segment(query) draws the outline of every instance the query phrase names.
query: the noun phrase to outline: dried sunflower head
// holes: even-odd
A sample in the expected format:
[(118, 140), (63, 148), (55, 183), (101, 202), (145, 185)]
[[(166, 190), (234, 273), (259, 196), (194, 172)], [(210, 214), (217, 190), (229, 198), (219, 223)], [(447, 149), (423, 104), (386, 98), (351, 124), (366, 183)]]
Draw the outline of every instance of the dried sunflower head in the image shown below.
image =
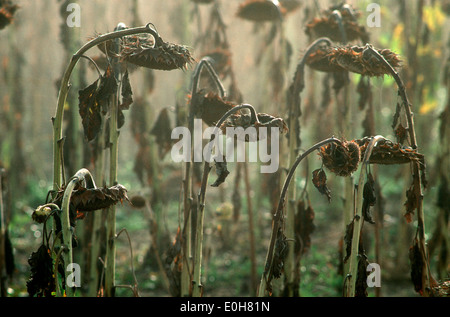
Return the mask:
[[(251, 115), (247, 114), (235, 114), (229, 117), (220, 127), (225, 134), (226, 132), (226, 128), (231, 127), (236, 128), (241, 126), (244, 130), (250, 127), (254, 127), (256, 130), (256, 136), (250, 135), (246, 133), (242, 135), (236, 135), (237, 138), (247, 142), (262, 140), (266, 137), (270, 137), (271, 133), (271, 128), (278, 128), (280, 133), (286, 133), (289, 131), (288, 127), (285, 122), (282, 118), (274, 117), (268, 114), (262, 113), (257, 114), (258, 121), (252, 123)], [(268, 128), (265, 135), (261, 133), (260, 127)]]
[(18, 5), (12, 4), (12, 2), (8, 0), (1, 0), (0, 3), (0, 30), (4, 28), (8, 25), (12, 23), (14, 14), (19, 7)]
[(237, 16), (243, 19), (259, 22), (270, 21), (275, 21), (280, 19), (285, 11), (285, 9), (281, 7), (278, 1), (266, 0), (247, 0), (238, 7)]
[[(356, 46), (340, 47), (333, 48), (327, 55), (331, 63), (339, 66), (349, 71), (368, 76), (381, 76), (390, 74), (388, 67), (368, 50), (368, 46), (367, 45), (363, 47)], [(375, 49), (394, 69), (400, 67), (401, 61), (398, 55), (388, 49)]]
[(331, 143), (320, 148), (319, 153), (322, 159), (323, 164), (331, 171), (339, 176), (348, 176), (357, 170), (359, 163), (361, 154), (359, 145), (354, 141), (343, 141), (339, 144)]
[(349, 4), (341, 4), (336, 6), (333, 6), (323, 12), (323, 17), (314, 19), (306, 25), (305, 31), (308, 36), (313, 37), (327, 37), (334, 41), (343, 41), (343, 36), (339, 27), (337, 16), (339, 14), (345, 34), (346, 40), (351, 41), (360, 39), (365, 43), (369, 42), (369, 36), (364, 27), (357, 23), (356, 18), (358, 16), (358, 12), (353, 9)]
[(148, 34), (141, 34), (130, 36), (126, 36), (121, 39), (121, 48), (119, 56), (113, 50), (113, 41), (108, 41), (99, 45), (98, 48), (104, 53), (110, 56), (120, 57), (120, 62), (128, 62), (135, 65), (148, 68), (160, 70), (186, 69), (188, 65), (192, 64), (194, 60), (186, 46), (165, 42), (162, 39), (155, 31), (152, 35)]
[(341, 72), (346, 70), (335, 63), (331, 63), (328, 54), (331, 48), (324, 42), (317, 45), (315, 50), (309, 54), (305, 58), (305, 63), (310, 67), (318, 71), (327, 72)]
[(222, 117), (225, 113), (235, 106), (232, 102), (226, 101), (216, 94), (211, 92), (205, 94), (200, 91), (198, 99), (198, 103), (199, 104), (195, 105), (197, 117), (199, 117), (209, 126), (214, 126)]

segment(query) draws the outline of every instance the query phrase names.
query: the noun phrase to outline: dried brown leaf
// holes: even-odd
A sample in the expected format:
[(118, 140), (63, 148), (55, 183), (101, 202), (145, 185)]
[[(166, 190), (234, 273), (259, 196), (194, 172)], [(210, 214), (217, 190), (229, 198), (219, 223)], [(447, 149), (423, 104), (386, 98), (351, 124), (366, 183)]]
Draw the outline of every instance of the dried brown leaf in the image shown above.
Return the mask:
[(82, 119), (82, 124), (84, 129), (84, 133), (88, 141), (92, 140), (96, 137), (99, 132), (101, 128), (101, 122), (102, 122), (100, 106), (98, 102), (96, 96), (98, 81), (97, 79), (94, 83), (83, 89), (79, 91), (79, 113)]
[(326, 183), (327, 179), (325, 171), (321, 168), (314, 170), (312, 173), (313, 176), (312, 181), (314, 185), (319, 191), (322, 194), (326, 195), (328, 199), (329, 203), (331, 200), (331, 192), (328, 188)]

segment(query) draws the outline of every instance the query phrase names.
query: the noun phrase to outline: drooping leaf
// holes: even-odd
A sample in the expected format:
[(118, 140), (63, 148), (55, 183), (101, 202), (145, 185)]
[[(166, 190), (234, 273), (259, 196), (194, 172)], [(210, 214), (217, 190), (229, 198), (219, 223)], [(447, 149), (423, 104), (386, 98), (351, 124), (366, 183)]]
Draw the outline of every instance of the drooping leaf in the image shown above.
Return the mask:
[(96, 81), (87, 87), (79, 91), (79, 113), (82, 119), (82, 124), (84, 129), (84, 133), (88, 141), (92, 140), (96, 137), (100, 130), (102, 121), (100, 107), (96, 97), (97, 86), (99, 80), (97, 79)]
[(160, 112), (158, 116), (150, 133), (155, 136), (158, 147), (159, 157), (162, 159), (169, 152), (174, 141), (171, 137), (172, 130), (171, 123), (168, 110), (167, 108), (163, 108)]
[(46, 246), (43, 243), (36, 252), (33, 252), (28, 260), (30, 267), (31, 274), (29, 279), (26, 284), (27, 284), (27, 291), (30, 297), (36, 296), (40, 297), (44, 296), (47, 297), (54, 296), (52, 294), (55, 290), (55, 279), (53, 276), (53, 261), (50, 255), (50, 249)]
[(322, 194), (326, 195), (328, 199), (329, 203), (331, 200), (331, 192), (328, 188), (326, 183), (327, 179), (325, 171), (321, 168), (314, 170), (312, 173), (313, 176), (312, 181), (314, 185), (319, 191)]
[(366, 254), (360, 252), (358, 255), (358, 261), (357, 276), (355, 284), (355, 297), (368, 297), (367, 288), (368, 287), (367, 280), (368, 275), (367, 268), (369, 264)]
[(344, 238), (344, 242), (345, 246), (346, 254), (343, 261), (346, 263), (351, 254), (351, 248), (352, 244), (353, 232), (354, 220), (353, 220), (346, 226), (346, 230)]
[(413, 281), (415, 291), (418, 292), (422, 293), (422, 289), (423, 285), (422, 280), (422, 275), (424, 263), (422, 255), (419, 246), (418, 242), (415, 238), (413, 245), (410, 247), (409, 252), (409, 256), (411, 268), (411, 274), (410, 272), (412, 283)]
[(394, 131), (398, 142), (403, 144), (407, 136), (408, 130), (400, 123)]
[(126, 70), (122, 78), (122, 86), (121, 91), (122, 101), (119, 105), (117, 110), (118, 114), (118, 118), (117, 127), (119, 129), (124, 125), (125, 121), (125, 117), (123, 113), (124, 110), (128, 110), (130, 106), (133, 102), (131, 85), (130, 84), (129, 79), (128, 70)]
[(376, 199), (374, 187), (375, 183), (373, 177), (371, 173), (370, 172), (367, 176), (367, 180), (365, 184), (364, 183), (363, 193), (363, 197), (362, 214), (365, 220), (372, 224), (376, 223), (374, 222), (370, 213), (370, 206), (374, 206), (376, 202)]
[(96, 93), (96, 99), (99, 104), (103, 114), (105, 114), (108, 112), (109, 108), (110, 97), (116, 94), (118, 86), (117, 80), (114, 75), (114, 72), (111, 65), (108, 65), (107, 70), (106, 68), (104, 75), (100, 79), (100, 83), (98, 89)]
[(288, 253), (288, 246), (287, 239), (280, 226), (278, 230), (278, 232), (275, 244), (274, 254), (272, 266), (272, 273), (274, 278), (277, 278), (282, 277), (281, 276), (284, 271), (284, 262), (286, 257)]
[(128, 70), (126, 70), (122, 78), (122, 85), (121, 90), (122, 102), (119, 106), (120, 111), (121, 110), (128, 110), (130, 105), (134, 102), (133, 101), (132, 95), (133, 96), (131, 85), (130, 83)]
[(306, 206), (304, 200), (299, 200), (297, 204), (297, 210), (295, 216), (295, 236), (296, 240), (295, 247), (295, 254), (303, 254), (307, 253), (311, 246), (311, 235), (315, 229), (314, 221), (315, 215), (313, 210), (309, 204), (307, 208)]
[(416, 197), (414, 184), (412, 184), (408, 190), (406, 192), (406, 201), (404, 205), (406, 209), (405, 216), (407, 223), (411, 223), (412, 222), (412, 218), (414, 214), (414, 210), (417, 209), (418, 203), (417, 197)]
[(223, 154), (222, 159), (222, 161), (217, 161), (215, 158), (215, 165), (216, 173), (218, 176), (218, 177), (215, 182), (210, 186), (215, 187), (217, 187), (225, 181), (230, 172), (227, 169), (227, 165), (226, 158)]

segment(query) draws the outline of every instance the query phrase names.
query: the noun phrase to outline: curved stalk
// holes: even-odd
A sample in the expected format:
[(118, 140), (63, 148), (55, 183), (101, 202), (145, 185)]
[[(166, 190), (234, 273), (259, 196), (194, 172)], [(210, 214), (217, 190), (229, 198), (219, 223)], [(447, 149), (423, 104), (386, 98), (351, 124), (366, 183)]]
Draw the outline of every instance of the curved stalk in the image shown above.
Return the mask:
[[(189, 296), (191, 293), (191, 274), (190, 267), (192, 254), (191, 237), (191, 224), (192, 206), (193, 208), (191, 169), (191, 163), (193, 160), (193, 149), (191, 148), (191, 157), (185, 164), (183, 187), (184, 224), (183, 231), (183, 241), (184, 241), (182, 249), (183, 255), (183, 261), (181, 283), (181, 296)], [(192, 94), (189, 106), (188, 123), (188, 131), (194, 131), (194, 126), (195, 106), (197, 102), (198, 95), (197, 92), (200, 78), (201, 70), (205, 67), (216, 85), (221, 97), (225, 97), (225, 90), (217, 74), (212, 66), (208, 57), (206, 57), (201, 59), (193, 73), (191, 93)], [(191, 133), (191, 147), (194, 143), (194, 137)]]
[(125, 36), (141, 33), (149, 33), (157, 39), (157, 34), (151, 27), (150, 23), (144, 26), (111, 32), (100, 36), (86, 43), (72, 56), (71, 60), (66, 69), (62, 79), (58, 97), (56, 113), (52, 119), (53, 123), (53, 162), (54, 166), (53, 185), (54, 190), (56, 190), (61, 186), (62, 174), (61, 162), (62, 160), (62, 144), (59, 142), (63, 139), (62, 132), (62, 127), (64, 107), (70, 85), (69, 81), (74, 68), (79, 60), (85, 52), (103, 42)]
[(259, 289), (258, 296), (262, 297), (265, 296), (267, 285), (271, 282), (273, 269), (272, 267), (274, 250), (279, 228), (280, 228), (282, 221), (283, 216), (283, 212), (285, 205), (286, 197), (290, 183), (295, 173), (296, 169), (302, 160), (307, 156), (314, 151), (327, 144), (332, 142), (340, 144), (341, 142), (338, 138), (331, 137), (320, 142), (314, 145), (302, 154), (298, 156), (294, 163), (291, 167), (287, 175), (281, 192), (279, 201), (278, 206), (276, 212), (273, 216), (272, 227), (272, 231), (270, 243), (266, 257), (265, 268), (261, 280)]
[[(431, 276), (429, 272), (430, 271), (425, 238), (425, 224), (423, 208), (423, 198), (422, 185), (424, 185), (420, 172), (420, 162), (416, 161), (412, 161), (413, 176), (413, 182), (414, 194), (417, 200), (417, 217), (418, 221), (417, 234), (419, 243), (423, 258), (424, 265), (423, 270), (422, 282), (424, 294), (429, 294), (426, 290), (431, 288)], [(404, 108), (406, 117), (408, 124), (407, 128), (411, 147), (416, 150), (418, 148), (415, 131), (413, 118), (413, 114), (410, 103), (407, 96), (406, 89), (401, 78), (392, 66), (388, 63), (384, 57), (380, 54), (370, 45), (366, 44), (365, 50), (377, 58), (389, 71), (391, 75), (394, 79), (398, 87), (398, 93), (402, 101)]]
[[(78, 171), (69, 181), (65, 189), (62, 202), (62, 237), (63, 243), (60, 248), (63, 248), (63, 254), (64, 264), (66, 267), (73, 262), (72, 241), (72, 228), (70, 224), (70, 200), (72, 193), (74, 189), (80, 182), (85, 181), (88, 186), (89, 183), (89, 187), (96, 188), (94, 181), (91, 174), (87, 169), (83, 168)], [(66, 292), (66, 296), (70, 297), (74, 295), (73, 291), (71, 287), (67, 286), (68, 277), (72, 272), (69, 273), (65, 268)]]
[[(202, 257), (203, 228), (204, 216), (205, 201), (207, 184), (209, 173), (211, 169), (210, 162), (205, 159), (202, 180), (200, 191), (198, 195), (198, 207), (197, 222), (195, 238), (195, 252), (193, 278), (193, 297), (202, 295), (201, 275)], [(256, 112), (251, 104), (244, 104), (233, 107), (225, 113), (216, 124), (214, 132), (211, 136), (210, 141), (208, 144), (208, 153), (211, 153), (212, 149), (212, 144), (219, 128), (229, 116), (242, 109), (249, 109), (251, 113), (251, 120), (252, 124), (259, 122), (257, 118)]]

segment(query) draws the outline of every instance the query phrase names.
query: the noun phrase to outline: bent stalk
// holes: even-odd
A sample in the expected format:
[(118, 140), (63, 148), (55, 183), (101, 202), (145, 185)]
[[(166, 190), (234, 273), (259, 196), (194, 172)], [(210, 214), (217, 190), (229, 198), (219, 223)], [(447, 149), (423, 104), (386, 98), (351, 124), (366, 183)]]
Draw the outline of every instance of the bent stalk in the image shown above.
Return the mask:
[(64, 192), (62, 203), (62, 239), (63, 243), (61, 246), (63, 253), (64, 264), (66, 268), (64, 268), (65, 273), (66, 289), (66, 296), (69, 297), (74, 296), (73, 288), (68, 285), (68, 279), (72, 272), (68, 272), (66, 269), (69, 265), (73, 263), (72, 240), (72, 228), (70, 224), (70, 200), (72, 192), (77, 185), (83, 181), (85, 181), (87, 185), (86, 188), (96, 188), (95, 183), (90, 173), (87, 169), (83, 168), (78, 171), (69, 181)]
[(272, 225), (272, 230), (270, 242), (268, 250), (266, 257), (265, 268), (262, 276), (258, 293), (258, 296), (261, 297), (265, 296), (268, 287), (272, 279), (273, 267), (273, 256), (275, 248), (275, 243), (277, 239), (278, 231), (281, 226), (284, 214), (283, 212), (285, 205), (286, 195), (287, 195), (290, 183), (295, 173), (296, 169), (302, 160), (307, 156), (314, 151), (327, 144), (332, 142), (340, 144), (342, 142), (338, 139), (333, 137), (324, 140), (314, 145), (303, 153), (304, 154), (299, 155), (290, 169), (283, 185), (278, 205), (276, 212), (273, 216)]

